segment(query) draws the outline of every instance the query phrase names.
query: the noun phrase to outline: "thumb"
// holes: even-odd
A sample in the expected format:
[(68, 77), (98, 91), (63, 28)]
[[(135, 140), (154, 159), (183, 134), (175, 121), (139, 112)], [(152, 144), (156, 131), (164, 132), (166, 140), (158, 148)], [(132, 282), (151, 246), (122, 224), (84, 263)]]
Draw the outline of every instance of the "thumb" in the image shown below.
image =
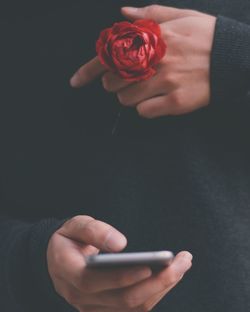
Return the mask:
[(185, 9), (178, 9), (171, 7), (164, 6), (158, 5), (152, 5), (140, 8), (132, 7), (124, 7), (121, 9), (121, 13), (127, 18), (130, 20), (145, 19), (153, 19), (155, 22), (160, 23), (166, 22), (172, 20), (183, 17), (198, 14), (194, 11)]
[(80, 215), (72, 218), (65, 223), (57, 232), (57, 233), (62, 235), (72, 240), (74, 240), (84, 244), (91, 245), (103, 251), (112, 252), (116, 252), (120, 251), (126, 247), (127, 241), (124, 235), (110, 225), (106, 223), (100, 221), (88, 216), (84, 216)]

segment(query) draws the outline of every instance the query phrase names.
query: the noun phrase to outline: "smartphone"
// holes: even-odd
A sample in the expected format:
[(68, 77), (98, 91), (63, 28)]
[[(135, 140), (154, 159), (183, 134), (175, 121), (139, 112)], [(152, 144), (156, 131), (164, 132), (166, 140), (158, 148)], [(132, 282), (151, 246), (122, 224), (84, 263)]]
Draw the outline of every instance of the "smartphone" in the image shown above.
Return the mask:
[(168, 266), (172, 261), (174, 257), (173, 253), (170, 251), (156, 251), (152, 252), (147, 252), (117, 253), (95, 255), (84, 257), (88, 268), (103, 268), (122, 267), (135, 266), (144, 265), (149, 266), (153, 268), (162, 268)]

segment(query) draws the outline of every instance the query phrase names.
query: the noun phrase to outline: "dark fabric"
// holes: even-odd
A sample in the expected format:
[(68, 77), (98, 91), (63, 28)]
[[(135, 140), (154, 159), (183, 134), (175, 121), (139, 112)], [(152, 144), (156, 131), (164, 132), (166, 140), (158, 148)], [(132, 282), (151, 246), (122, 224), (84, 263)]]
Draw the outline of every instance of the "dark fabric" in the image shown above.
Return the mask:
[[(2, 262), (0, 274), (1, 278), (0, 290), (1, 292), (1, 309), (4, 311), (31, 311), (35, 308), (34, 303), (39, 302), (39, 309), (47, 309), (52, 295), (52, 303), (56, 298), (59, 305), (61, 299), (53, 297), (53, 287), (50, 279), (48, 273), (46, 261), (46, 253), (48, 241), (50, 237), (64, 222), (50, 219), (42, 220), (38, 223), (32, 224), (16, 220), (1, 219), (1, 248)], [(36, 284), (36, 291), (29, 292)], [(45, 307), (43, 304), (45, 299)], [(31, 303), (33, 307), (31, 310)], [(11, 281), (15, 281), (13, 284)]]
[(247, 312), (250, 307), (250, 186), (249, 101), (247, 94), (249, 87), (249, 46), (250, 2), (241, 0), (204, 0), (157, 1), (163, 4), (194, 9), (220, 16), (217, 23), (212, 55), (212, 103), (208, 107), (184, 116), (146, 120), (139, 117), (134, 110), (124, 109), (115, 136), (110, 135), (120, 107), (115, 97), (104, 92), (99, 81), (79, 90), (73, 90), (68, 83), (70, 76), (80, 65), (95, 55), (94, 44), (101, 29), (122, 18), (119, 14), (119, 5), (136, 3), (144, 6), (151, 1), (92, 1), (87, 3), (83, 1), (44, 1), (34, 5), (34, 1), (13, 2), (1, 1), (0, 35), (1, 39), (0, 62), (0, 137), (1, 141), (0, 166), (0, 205), (1, 209), (0, 236), (0, 310), (5, 312), (50, 311), (74, 311), (55, 293), (47, 272), (46, 255), (47, 242), (52, 234), (66, 219), (78, 214), (88, 214), (112, 224), (122, 231), (128, 238), (128, 251), (169, 249), (175, 252), (185, 249), (190, 250), (194, 256), (193, 268), (177, 288), (173, 291), (156, 307), (154, 311), (189, 312), (236, 312)]
[(211, 66), (213, 75), (211, 80), (212, 84), (212, 91), (213, 97), (212, 102), (218, 103), (225, 103), (227, 106), (239, 97), (246, 97), (250, 83), (250, 44), (249, 46), (250, 38), (250, 25), (243, 24), (231, 19), (222, 16), (218, 16), (215, 38), (214, 42), (212, 59), (213, 61)]

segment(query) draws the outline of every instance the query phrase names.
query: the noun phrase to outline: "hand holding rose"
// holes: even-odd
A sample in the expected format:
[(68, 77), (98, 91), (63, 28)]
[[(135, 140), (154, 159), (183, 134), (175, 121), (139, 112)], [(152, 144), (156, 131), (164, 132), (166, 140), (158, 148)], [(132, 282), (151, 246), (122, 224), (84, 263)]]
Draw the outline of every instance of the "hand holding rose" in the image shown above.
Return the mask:
[(116, 92), (121, 105), (135, 107), (140, 115), (144, 117), (151, 118), (160, 116), (186, 114), (209, 104), (210, 96), (210, 57), (214, 33), (216, 18), (212, 16), (190, 10), (184, 10), (155, 5), (149, 7), (139, 8), (123, 8), (122, 12), (124, 16), (131, 20), (146, 19), (151, 19), (160, 24), (162, 36), (167, 45), (167, 52), (158, 65), (156, 69), (156, 74), (147, 80), (136, 82), (129, 82), (122, 79), (115, 74), (106, 70), (100, 63), (98, 58), (95, 58), (88, 63), (82, 66), (72, 78), (70, 83), (74, 87), (79, 87), (83, 86), (103, 73), (103, 86), (108, 92)]

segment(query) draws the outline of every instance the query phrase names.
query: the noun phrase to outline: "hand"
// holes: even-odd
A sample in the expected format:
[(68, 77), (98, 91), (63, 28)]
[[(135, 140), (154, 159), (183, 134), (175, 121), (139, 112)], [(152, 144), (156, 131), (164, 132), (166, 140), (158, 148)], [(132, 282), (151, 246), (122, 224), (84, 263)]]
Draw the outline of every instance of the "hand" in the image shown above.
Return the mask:
[[(123, 8), (122, 12), (124, 16), (131, 20), (142, 19), (153, 19), (161, 25), (162, 35), (167, 44), (167, 53), (158, 66), (156, 75), (145, 81), (129, 84), (117, 76), (110, 72), (106, 72), (103, 76), (103, 86), (108, 91), (117, 93), (120, 103), (125, 106), (134, 106), (142, 117), (152, 118), (162, 116), (183, 114), (191, 112), (209, 104), (210, 98), (210, 57), (213, 41), (216, 18), (212, 16), (195, 11), (189, 10), (177, 9), (163, 6), (154, 5), (142, 8)], [(84, 85), (105, 72), (97, 57), (80, 68), (71, 80), (72, 87), (79, 87)]]
[(192, 255), (187, 252), (180, 252), (169, 267), (156, 274), (152, 274), (150, 268), (143, 266), (139, 267), (104, 270), (87, 269), (84, 260), (84, 256), (98, 253), (100, 249), (104, 251), (113, 252), (117, 252), (123, 249), (126, 244), (126, 238), (114, 228), (107, 224), (87, 216), (76, 216), (65, 223), (59, 230), (54, 233), (49, 242), (47, 254), (48, 270), (56, 291), (60, 295), (80, 312), (108, 312), (119, 311), (123, 312), (128, 311), (138, 312), (151, 310), (156, 303), (180, 281), (183, 275), (191, 266)]

